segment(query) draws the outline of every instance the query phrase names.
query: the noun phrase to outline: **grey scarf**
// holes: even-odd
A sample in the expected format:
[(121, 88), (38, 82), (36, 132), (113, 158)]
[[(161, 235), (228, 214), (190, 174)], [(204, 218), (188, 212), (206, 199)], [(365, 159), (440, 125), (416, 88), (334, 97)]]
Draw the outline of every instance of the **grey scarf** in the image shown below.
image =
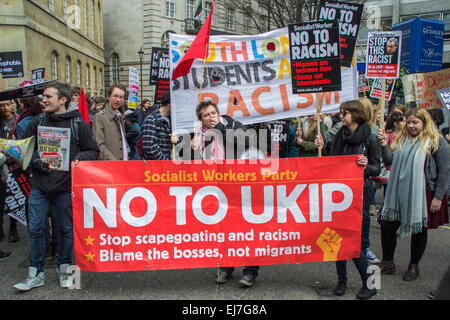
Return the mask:
[(405, 235), (409, 235), (421, 232), (422, 228), (427, 225), (427, 210), (424, 167), (429, 141), (425, 142), (423, 150), (418, 150), (422, 140), (407, 137), (401, 149), (397, 148), (394, 154), (387, 187), (381, 219), (389, 221), (401, 221), (400, 234)]

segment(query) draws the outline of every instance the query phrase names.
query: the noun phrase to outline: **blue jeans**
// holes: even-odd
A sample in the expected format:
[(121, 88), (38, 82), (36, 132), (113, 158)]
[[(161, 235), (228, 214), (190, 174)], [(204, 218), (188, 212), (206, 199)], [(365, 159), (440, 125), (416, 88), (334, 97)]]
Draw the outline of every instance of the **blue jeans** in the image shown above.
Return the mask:
[(370, 237), (369, 239), (371, 221), (370, 216), (370, 210), (367, 208), (363, 208), (362, 219), (362, 224), (361, 245), (361, 249), (365, 254), (366, 249), (370, 248)]
[(28, 224), (30, 255), (30, 267), (35, 267), (39, 272), (44, 270), (44, 262), (46, 243), (46, 229), (49, 211), (52, 204), (56, 213), (58, 229), (58, 252), (57, 265), (66, 264), (71, 264), (72, 260), (73, 237), (72, 203), (71, 192), (53, 195), (47, 195), (43, 193), (38, 189), (32, 188), (30, 193), (28, 205), (29, 225)]
[[(246, 274), (251, 274), (256, 277), (258, 273), (260, 267), (258, 266), (246, 266), (245, 268), (244, 266), (243, 272), (244, 276)], [(226, 272), (230, 272), (230, 273), (234, 271), (234, 267), (221, 267), (220, 270)]]

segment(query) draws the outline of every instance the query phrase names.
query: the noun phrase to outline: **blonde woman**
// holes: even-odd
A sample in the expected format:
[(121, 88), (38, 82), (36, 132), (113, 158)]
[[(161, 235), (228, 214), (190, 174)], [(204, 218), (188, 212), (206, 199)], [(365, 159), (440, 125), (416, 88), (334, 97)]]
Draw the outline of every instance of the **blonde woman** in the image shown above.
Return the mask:
[(389, 148), (385, 137), (385, 133), (379, 130), (378, 137), (382, 146), (382, 155), (384, 163), (391, 166), (390, 175), (385, 197), (383, 210), (379, 219), (381, 227), (381, 236), (383, 255), (383, 260), (381, 264), (381, 274), (395, 273), (394, 254), (396, 243), (396, 233), (399, 228), (401, 235), (411, 235), (411, 255), (408, 269), (402, 278), (406, 281), (415, 280), (419, 274), (418, 264), (425, 250), (427, 241), (427, 229), (433, 229), (449, 222), (447, 200), (445, 192), (449, 174), (448, 165), (448, 147), (443, 137), (441, 137), (429, 113), (424, 109), (413, 109), (406, 113), (406, 125), (396, 137)]

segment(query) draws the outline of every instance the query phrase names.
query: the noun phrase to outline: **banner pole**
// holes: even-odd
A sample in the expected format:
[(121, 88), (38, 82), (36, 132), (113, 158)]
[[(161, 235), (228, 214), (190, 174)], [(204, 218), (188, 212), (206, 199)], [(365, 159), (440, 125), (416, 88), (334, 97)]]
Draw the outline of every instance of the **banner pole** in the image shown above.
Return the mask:
[(382, 82), (381, 98), (380, 103), (380, 129), (383, 130), (384, 130), (385, 126), (384, 111), (385, 113), (385, 93), (386, 79), (384, 78), (383, 77)]
[[(322, 92), (322, 94), (318, 93), (316, 96), (318, 101), (317, 102), (316, 109), (317, 133), (320, 137), (321, 135), (320, 125), (321, 121), (320, 116), (322, 108), (324, 95)], [(318, 156), (321, 157), (322, 155), (322, 147), (319, 147), (318, 150)]]

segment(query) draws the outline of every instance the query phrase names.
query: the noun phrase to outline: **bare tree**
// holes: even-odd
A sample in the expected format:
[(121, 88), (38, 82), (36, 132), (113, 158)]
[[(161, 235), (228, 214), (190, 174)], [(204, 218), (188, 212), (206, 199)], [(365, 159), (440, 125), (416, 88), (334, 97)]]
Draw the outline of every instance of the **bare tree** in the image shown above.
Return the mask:
[[(231, 0), (231, 5), (238, 10), (249, 17), (259, 32), (265, 32), (271, 30), (285, 27), (290, 23), (300, 23), (300, 22), (317, 20), (318, 14), (320, 7), (320, 0), (258, 0), (254, 1), (244, 0)], [(367, 0), (358, 0), (356, 1), (348, 1), (354, 3), (363, 3)]]

